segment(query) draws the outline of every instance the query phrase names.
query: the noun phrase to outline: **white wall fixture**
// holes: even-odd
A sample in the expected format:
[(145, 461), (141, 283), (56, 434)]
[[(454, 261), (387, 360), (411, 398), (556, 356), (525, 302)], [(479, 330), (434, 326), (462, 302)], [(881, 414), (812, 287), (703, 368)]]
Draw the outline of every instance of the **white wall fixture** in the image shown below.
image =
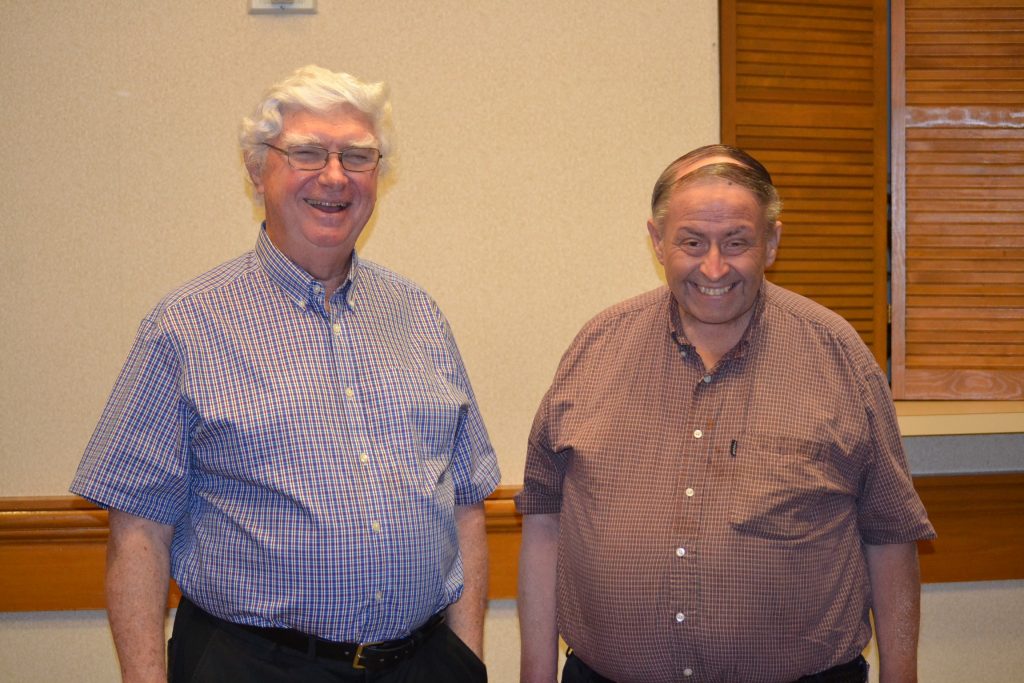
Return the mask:
[(316, 14), (316, 0), (249, 0), (249, 14)]

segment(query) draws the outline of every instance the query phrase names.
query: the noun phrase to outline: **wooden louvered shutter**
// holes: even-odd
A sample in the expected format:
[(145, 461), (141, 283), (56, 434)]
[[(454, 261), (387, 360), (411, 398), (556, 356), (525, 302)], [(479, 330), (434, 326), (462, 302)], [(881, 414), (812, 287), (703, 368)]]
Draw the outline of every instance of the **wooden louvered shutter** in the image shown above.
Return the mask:
[(769, 167), (784, 202), (782, 240), (776, 264), (767, 275), (772, 281), (811, 298), (843, 315), (859, 332), (883, 368), (887, 361), (887, 332), (888, 310), (887, 269), (888, 72), (887, 7), (885, 0), (721, 0), (721, 95), (722, 141), (748, 150)]
[(893, 0), (893, 390), (898, 399), (1018, 399), (1024, 397), (1024, 0)]

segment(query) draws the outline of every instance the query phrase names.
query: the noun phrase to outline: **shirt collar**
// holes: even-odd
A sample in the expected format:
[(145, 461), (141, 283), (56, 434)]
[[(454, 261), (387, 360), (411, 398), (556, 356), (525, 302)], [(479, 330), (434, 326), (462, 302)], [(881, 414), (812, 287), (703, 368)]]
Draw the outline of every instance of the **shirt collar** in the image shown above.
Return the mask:
[[(273, 243), (267, 234), (264, 222), (261, 227), (255, 250), (256, 255), (263, 269), (274, 283), (299, 307), (303, 309), (311, 307), (315, 310), (323, 310), (324, 285), (284, 255)], [(333, 301), (343, 301), (347, 307), (352, 308), (358, 275), (360, 269), (358, 255), (353, 251), (351, 264), (345, 281), (332, 296)]]

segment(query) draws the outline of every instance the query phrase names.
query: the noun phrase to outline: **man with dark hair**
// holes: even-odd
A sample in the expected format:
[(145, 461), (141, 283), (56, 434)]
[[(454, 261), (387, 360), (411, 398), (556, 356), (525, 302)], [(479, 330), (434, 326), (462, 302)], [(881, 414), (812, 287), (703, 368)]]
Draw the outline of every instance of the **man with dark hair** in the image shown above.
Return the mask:
[(524, 518), (519, 594), (523, 681), (555, 681), (558, 635), (570, 646), (562, 682), (641, 682), (788, 683), (794, 681), (866, 682), (867, 666), (861, 654), (871, 637), (870, 611), (874, 616), (883, 682), (915, 681), (919, 610), (919, 577), (915, 541), (935, 535), (910, 479), (886, 378), (850, 324), (820, 305), (765, 281), (764, 272), (775, 260), (781, 234), (779, 199), (767, 170), (747, 152), (715, 144), (695, 150), (668, 166), (655, 187), (648, 230), (668, 285), (608, 308), (588, 323), (571, 344), (539, 409), (530, 435), (523, 489), (515, 501)]

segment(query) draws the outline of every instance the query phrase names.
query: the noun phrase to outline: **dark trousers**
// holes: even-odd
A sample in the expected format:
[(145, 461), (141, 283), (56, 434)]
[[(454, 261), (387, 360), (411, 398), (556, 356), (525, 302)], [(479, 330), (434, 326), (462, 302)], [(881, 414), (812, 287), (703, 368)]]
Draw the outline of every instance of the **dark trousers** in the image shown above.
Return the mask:
[(169, 645), (168, 683), (342, 683), (357, 682), (392, 683), (436, 683), (440, 681), (455, 683), (487, 683), (485, 664), (445, 625), (438, 626), (418, 647), (412, 657), (384, 670), (355, 669), (350, 662), (323, 658), (279, 645), (207, 614), (184, 598), (178, 608)]
[(573, 653), (569, 651), (563, 668), (561, 682), (564, 683), (615, 683), (614, 681), (603, 676), (594, 671)]
[[(850, 662), (819, 673), (802, 677), (793, 683), (865, 683), (868, 679), (868, 665), (862, 656)], [(616, 683), (612, 680), (607, 678), (595, 672), (574, 654), (570, 652), (563, 668), (562, 683)]]

